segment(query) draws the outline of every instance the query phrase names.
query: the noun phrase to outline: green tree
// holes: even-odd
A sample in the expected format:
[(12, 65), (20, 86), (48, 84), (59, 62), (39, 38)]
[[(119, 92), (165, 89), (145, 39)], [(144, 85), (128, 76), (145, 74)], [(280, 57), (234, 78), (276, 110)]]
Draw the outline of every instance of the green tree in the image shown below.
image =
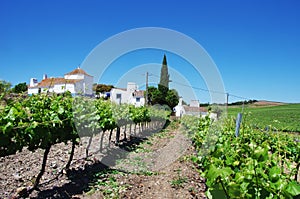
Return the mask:
[(11, 83), (8, 82), (3, 80), (0, 80), (0, 93), (8, 92), (9, 91), (11, 87)]
[(14, 86), (15, 87), (11, 90), (15, 93), (21, 93), (26, 92), (28, 88), (26, 82), (22, 83), (20, 83)]
[(0, 100), (2, 100), (6, 95), (6, 94), (10, 92), (11, 85), (12, 84), (3, 80), (0, 80)]
[(99, 84), (95, 84), (93, 90), (94, 88), (94, 90), (96, 93), (97, 94), (105, 92), (110, 92), (111, 89), (115, 87), (113, 85)]
[(151, 87), (148, 87), (148, 103), (152, 105), (157, 104), (164, 104), (164, 98), (160, 91), (158, 90), (159, 89), (153, 86), (149, 86)]
[(172, 111), (173, 109), (176, 105), (177, 105), (179, 101), (179, 97), (178, 93), (175, 89), (171, 89), (170, 91), (169, 89), (165, 98), (165, 100), (167, 104), (171, 109)]
[(170, 74), (169, 76), (168, 69), (166, 55), (164, 55), (162, 65), (160, 77), (160, 81), (158, 87), (158, 88), (151, 86), (148, 89), (148, 100), (149, 104), (153, 105), (156, 104), (167, 105), (172, 109), (177, 105), (179, 101), (179, 97), (177, 92), (175, 89), (169, 90)]
[(169, 82), (170, 82), (167, 63), (166, 55), (164, 55), (162, 65), (160, 77), (160, 81), (158, 86), (158, 90), (160, 91), (162, 95), (166, 96), (169, 89)]

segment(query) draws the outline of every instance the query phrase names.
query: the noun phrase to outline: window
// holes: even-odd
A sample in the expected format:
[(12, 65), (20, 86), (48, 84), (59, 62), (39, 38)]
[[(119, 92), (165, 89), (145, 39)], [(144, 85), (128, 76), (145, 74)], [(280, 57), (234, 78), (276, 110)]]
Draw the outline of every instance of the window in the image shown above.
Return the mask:
[(140, 97), (137, 97), (136, 100), (136, 102), (140, 102)]
[(121, 94), (116, 94), (116, 99), (121, 99)]

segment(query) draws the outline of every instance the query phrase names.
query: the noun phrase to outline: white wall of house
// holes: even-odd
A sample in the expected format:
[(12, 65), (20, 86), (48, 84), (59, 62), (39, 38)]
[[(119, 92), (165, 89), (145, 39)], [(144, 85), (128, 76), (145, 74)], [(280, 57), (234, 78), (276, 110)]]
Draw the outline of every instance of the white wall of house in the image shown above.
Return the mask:
[(55, 86), (54, 84), (53, 90), (52, 88), (50, 92), (61, 93), (63, 93), (67, 91), (71, 92), (73, 95), (75, 92), (74, 84), (56, 84)]
[(183, 103), (183, 100), (181, 96), (179, 99), (179, 101), (178, 105), (175, 106), (173, 111), (175, 112), (175, 116), (177, 117), (181, 117), (185, 114), (186, 114), (185, 110), (182, 103)]
[(76, 82), (74, 86), (74, 93), (80, 94), (84, 94), (84, 88), (83, 81), (78, 81), (80, 82)]
[(128, 82), (127, 85), (127, 92), (131, 92), (132, 93), (137, 90), (138, 90), (138, 87), (136, 83), (132, 82)]
[(75, 94), (76, 93), (75, 88), (75, 84), (66, 84), (65, 87), (65, 91), (68, 91), (72, 93), (73, 94), (74, 93)]
[(133, 94), (137, 89), (138, 91), (138, 85), (137, 87), (136, 83), (130, 82), (128, 82), (126, 90), (125, 89), (113, 88), (112, 88), (110, 97), (111, 101), (117, 103), (117, 104), (121, 104), (125, 103), (128, 104), (132, 104), (136, 106), (137, 107), (146, 105), (145, 104), (145, 98), (142, 96), (133, 96)]
[(135, 107), (138, 107), (146, 105), (145, 104), (145, 98), (143, 97), (132, 97), (131, 99), (130, 97), (130, 102), (128, 103), (135, 105)]
[(32, 88), (29, 88), (28, 91), (29, 96), (30, 95), (34, 94), (38, 94), (38, 88), (36, 87)]
[[(39, 82), (38, 84), (36, 78), (31, 78), (30, 81), (30, 86), (28, 89), (28, 93), (29, 95), (34, 94), (38, 94), (40, 89), (40, 93), (49, 92), (62, 93), (68, 91), (69, 91), (73, 94), (76, 94), (93, 95), (93, 76), (82, 74), (73, 74), (71, 75), (66, 75), (65, 74), (64, 79), (71, 80), (76, 80), (74, 81), (69, 81), (73, 83), (63, 83), (55, 84), (49, 88), (50, 87), (43, 87), (39, 86)], [(47, 75), (44, 75), (43, 79), (47, 79)]]
[(73, 90), (75, 91), (74, 92), (83, 94), (88, 95), (92, 95), (93, 93), (93, 89), (92, 91), (93, 85), (93, 77), (88, 75), (80, 74), (76, 74), (74, 75), (65, 75), (64, 78), (67, 79), (78, 80), (82, 79), (84, 81), (77, 82), (75, 87), (77, 88)]
[(119, 104), (127, 103), (128, 105), (130, 102), (130, 94), (132, 97), (132, 94), (122, 89), (114, 88), (113, 87), (111, 91), (111, 95), (110, 97), (111, 101), (116, 103)]
[(175, 116), (178, 117), (183, 117), (181, 116), (185, 115), (185, 110), (183, 106), (182, 105), (178, 105), (174, 107)]
[[(75, 90), (74, 84), (58, 84), (54, 85), (55, 86), (48, 88), (50, 87), (40, 87), (40, 91), (41, 93), (52, 92), (59, 93), (63, 93), (67, 91), (69, 91), (73, 94), (76, 93)], [(32, 87), (34, 88), (29, 88), (28, 90), (28, 94), (30, 95), (34, 94), (38, 94), (39, 92), (39, 88), (37, 87)]]
[(199, 100), (191, 100), (190, 103), (190, 107), (200, 107), (200, 105)]
[(84, 89), (84, 94), (88, 95), (92, 95), (93, 93), (93, 89), (92, 91), (93, 85), (93, 81), (94, 81), (92, 76), (85, 75), (83, 81), (85, 82), (83, 83)]
[(32, 78), (31, 77), (30, 82), (29, 86), (31, 87), (34, 87), (38, 85), (38, 83), (37, 78)]

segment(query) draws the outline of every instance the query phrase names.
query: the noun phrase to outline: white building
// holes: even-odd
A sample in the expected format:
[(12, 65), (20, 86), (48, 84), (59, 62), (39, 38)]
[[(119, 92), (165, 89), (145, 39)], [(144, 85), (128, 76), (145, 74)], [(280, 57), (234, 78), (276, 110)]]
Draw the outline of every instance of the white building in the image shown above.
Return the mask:
[[(184, 115), (190, 115), (200, 117), (200, 116), (203, 117), (207, 116), (208, 114), (207, 110), (203, 107), (200, 107), (200, 104), (198, 100), (191, 100), (190, 105), (183, 105), (182, 102), (182, 98), (179, 98), (179, 102), (177, 106), (174, 107), (175, 116), (177, 117), (181, 117)], [(217, 120), (217, 114), (215, 113), (210, 113), (209, 116), (211, 119), (216, 120)]]
[(112, 88), (110, 96), (111, 101), (117, 103), (117, 104), (121, 104), (125, 103), (128, 104), (132, 104), (136, 106), (137, 107), (146, 105), (145, 104), (145, 102), (144, 91), (140, 90), (138, 90), (138, 85), (137, 87), (136, 83), (130, 82), (127, 83), (127, 88)]
[(47, 78), (47, 74), (43, 76), (43, 80), (40, 82), (35, 78), (31, 78), (30, 80), (30, 84), (28, 90), (28, 94), (30, 95), (40, 93), (52, 92), (59, 93), (63, 93), (67, 91), (71, 92), (72, 95), (80, 94), (85, 95), (90, 95), (90, 97), (93, 93), (93, 76), (89, 75), (85, 71), (78, 67), (78, 68), (64, 75), (64, 77), (51, 78)]

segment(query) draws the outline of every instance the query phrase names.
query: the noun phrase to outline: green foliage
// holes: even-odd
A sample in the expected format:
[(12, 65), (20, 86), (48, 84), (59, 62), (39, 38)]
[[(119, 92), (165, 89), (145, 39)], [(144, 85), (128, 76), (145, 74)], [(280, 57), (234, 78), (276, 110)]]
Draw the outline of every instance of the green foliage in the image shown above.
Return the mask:
[(32, 152), (38, 148), (46, 148), (57, 143), (75, 140), (78, 138), (78, 131), (85, 133), (80, 136), (90, 136), (101, 131), (111, 130), (124, 125), (132, 123), (137, 124), (145, 122), (164, 120), (169, 116), (169, 112), (153, 107), (135, 107), (131, 105), (116, 105), (104, 100), (98, 100), (82, 97), (73, 97), (68, 94), (61, 95), (53, 94), (49, 95), (43, 94), (30, 96), (21, 100), (15, 100), (14, 103), (9, 104), (0, 110), (0, 156), (4, 156), (12, 154), (24, 147), (28, 147)]
[(7, 104), (5, 107), (0, 109), (0, 157), (10, 155), (22, 150), (23, 148), (27, 148), (32, 152), (39, 148), (45, 149), (43, 159), (42, 168), (34, 185), (35, 189), (38, 185), (40, 180), (45, 170), (48, 154), (52, 145), (63, 142), (67, 144), (70, 140), (72, 143), (72, 152), (66, 168), (68, 168), (72, 159), (75, 146), (79, 137), (77, 132), (81, 132), (80, 136), (91, 136), (96, 133), (101, 131), (112, 130), (126, 124), (138, 124), (153, 121), (161, 121), (170, 115), (167, 111), (152, 107), (148, 108), (144, 107), (140, 107), (136, 108), (131, 105), (116, 105), (104, 100), (98, 100), (82, 97), (72, 97), (69, 93), (59, 94), (42, 94), (29, 96), (24, 99), (22, 98), (14, 99), (12, 103)]
[(30, 97), (29, 97), (22, 101), (17, 101), (9, 105), (1, 112), (0, 121), (0, 129), (1, 127), (0, 137), (5, 141), (0, 143), (0, 155), (3, 156), (16, 152), (18, 150), (22, 150), (23, 147), (28, 147), (29, 150), (33, 151), (38, 148), (42, 148), (44, 149), (54, 144), (62, 142), (66, 142), (69, 140), (75, 139), (78, 135), (74, 131), (74, 125), (72, 121), (72, 105), (70, 96), (42, 95), (35, 95)]
[(94, 85), (93, 89), (96, 93), (97, 94), (105, 92), (110, 92), (113, 87), (114, 89), (114, 86), (112, 85), (101, 84), (98, 84)]
[[(123, 186), (118, 183), (115, 177), (115, 175), (124, 175), (124, 174), (116, 170), (106, 169), (108, 170), (105, 170), (95, 174), (94, 176), (95, 182), (91, 183), (92, 187), (99, 189), (103, 192), (104, 196), (104, 198), (110, 198), (108, 199), (115, 198), (119, 198), (119, 192), (125, 188), (124, 184)], [(93, 188), (92, 191), (93, 192), (94, 192)], [(91, 191), (87, 192), (90, 193)]]
[(186, 183), (188, 179), (184, 177), (179, 177), (181, 176), (178, 177), (171, 181), (171, 183), (172, 187), (177, 188), (183, 187), (184, 183)]
[(166, 95), (168, 90), (169, 90), (169, 83), (170, 81), (168, 72), (168, 68), (167, 64), (166, 55), (164, 55), (160, 76), (160, 80), (158, 88), (160, 92), (164, 95)]
[(11, 87), (11, 83), (8, 82), (3, 80), (0, 80), (0, 93), (7, 92)]
[(27, 89), (27, 85), (25, 81), (24, 83), (20, 83), (14, 86), (12, 90), (12, 92), (17, 93), (21, 93), (26, 92), (28, 88)]
[(179, 100), (179, 96), (176, 90), (174, 89), (170, 90), (167, 93), (166, 99), (165, 97), (166, 102), (171, 109), (173, 110), (174, 107), (178, 104)]
[(148, 87), (148, 98), (149, 104), (153, 105), (158, 104), (163, 104), (164, 102), (164, 97), (160, 91), (156, 87), (152, 86)]
[(174, 89), (173, 89), (166, 91), (166, 94), (163, 94), (158, 88), (151, 86), (148, 89), (148, 95), (149, 103), (152, 105), (158, 104), (162, 105), (166, 104), (165, 105), (169, 106), (171, 110), (177, 105), (179, 101), (179, 97), (177, 91)]
[[(193, 133), (193, 140), (199, 155), (193, 159), (203, 171), (203, 176), (207, 179), (206, 183), (208, 187), (207, 195), (218, 198), (217, 194), (222, 194), (228, 198), (292, 198), (300, 195), (300, 185), (295, 179), (299, 172), (295, 165), (299, 162), (300, 146), (292, 135), (284, 133), (272, 132), (263, 132), (245, 124), (242, 125), (240, 137), (234, 137), (235, 123), (233, 118), (224, 121), (224, 125), (216, 127), (207, 119), (201, 119), (198, 123), (198, 130)], [(213, 127), (215, 131), (221, 132), (216, 137), (215, 142), (210, 143), (209, 150), (204, 153), (208, 138), (214, 136), (211, 130)], [(188, 124), (187, 120), (182, 124)]]
[(231, 103), (228, 105), (243, 105), (244, 103), (244, 105), (248, 104), (252, 104), (259, 101), (255, 100), (247, 100), (245, 101), (240, 101)]
[(160, 77), (160, 81), (158, 85), (158, 88), (152, 86), (148, 87), (148, 96), (146, 96), (148, 99), (149, 104), (153, 105), (157, 104), (164, 105), (168, 105), (173, 111), (173, 108), (177, 105), (179, 101), (179, 97), (177, 92), (175, 89), (169, 90), (169, 83), (170, 81), (168, 72), (168, 68), (167, 64), (166, 55), (164, 55), (161, 71)]
[[(290, 132), (300, 132), (300, 104), (285, 104), (287, 105), (273, 106), (262, 107), (246, 106), (244, 108), (244, 112), (251, 115), (247, 117), (247, 121), (252, 124), (257, 128), (264, 129), (270, 125), (275, 128), (281, 131)], [(228, 115), (236, 117), (237, 113), (242, 111), (242, 107), (228, 107)]]
[(9, 92), (11, 87), (11, 83), (7, 82), (3, 80), (0, 80), (0, 100), (2, 100), (5, 95)]
[(189, 180), (185, 177), (182, 177), (180, 173), (181, 173), (181, 172), (180, 168), (178, 171), (177, 169), (177, 177), (175, 178), (171, 181), (171, 186), (177, 189), (184, 186), (184, 182), (185, 183)]

